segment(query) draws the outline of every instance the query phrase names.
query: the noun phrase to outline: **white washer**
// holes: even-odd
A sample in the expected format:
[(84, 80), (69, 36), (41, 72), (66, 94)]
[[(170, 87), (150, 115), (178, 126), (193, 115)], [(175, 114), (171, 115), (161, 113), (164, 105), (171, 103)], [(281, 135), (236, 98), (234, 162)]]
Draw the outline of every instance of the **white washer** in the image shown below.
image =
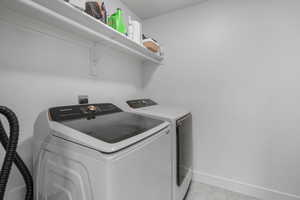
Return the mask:
[(172, 200), (183, 200), (189, 188), (192, 178), (193, 155), (192, 136), (192, 116), (190, 112), (184, 109), (165, 106), (159, 105), (155, 102), (150, 99), (139, 99), (127, 101), (127, 110), (132, 112), (162, 120), (169, 121), (171, 125), (172, 161)]
[(150, 200), (166, 200), (171, 199), (171, 159), (170, 126), (168, 122), (131, 113), (124, 112), (113, 104), (95, 104), (91, 105), (84, 105), (68, 106), (52, 108), (40, 114), (35, 124), (34, 141), (34, 158), (35, 200)]

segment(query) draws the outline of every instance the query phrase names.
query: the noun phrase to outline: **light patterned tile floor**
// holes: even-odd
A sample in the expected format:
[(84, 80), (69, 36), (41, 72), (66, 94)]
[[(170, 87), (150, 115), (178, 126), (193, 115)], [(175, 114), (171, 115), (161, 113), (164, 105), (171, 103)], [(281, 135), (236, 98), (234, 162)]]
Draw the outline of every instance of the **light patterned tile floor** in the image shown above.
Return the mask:
[(256, 198), (247, 196), (237, 193), (220, 188), (196, 182), (192, 182), (190, 189), (185, 199), (186, 200), (259, 200)]

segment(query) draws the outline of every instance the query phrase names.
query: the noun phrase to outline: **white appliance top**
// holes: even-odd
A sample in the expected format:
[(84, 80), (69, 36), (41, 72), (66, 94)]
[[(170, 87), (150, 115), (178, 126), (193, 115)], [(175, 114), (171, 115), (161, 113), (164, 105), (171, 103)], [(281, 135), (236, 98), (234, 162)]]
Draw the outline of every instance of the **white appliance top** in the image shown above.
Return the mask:
[(88, 105), (82, 105), (68, 106), (52, 108), (49, 110), (49, 114), (51, 126), (54, 131), (54, 135), (101, 151), (107, 153), (111, 153), (122, 149), (150, 136), (158, 132), (163, 129), (167, 128), (169, 124), (163, 121), (143, 116), (137, 114), (124, 112), (116, 106), (112, 104), (92, 104)]
[(181, 108), (159, 105), (155, 102), (149, 99), (140, 99), (136, 100), (126, 101), (129, 106), (131, 111), (138, 113), (144, 114), (152, 116), (158, 116), (164, 118), (173, 120), (177, 120), (190, 113), (188, 110)]

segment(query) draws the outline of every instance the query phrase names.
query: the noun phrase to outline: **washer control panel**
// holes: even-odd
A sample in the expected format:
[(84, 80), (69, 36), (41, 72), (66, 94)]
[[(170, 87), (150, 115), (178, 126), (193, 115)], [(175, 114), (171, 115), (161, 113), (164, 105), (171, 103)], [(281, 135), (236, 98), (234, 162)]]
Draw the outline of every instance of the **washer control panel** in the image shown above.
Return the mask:
[(64, 121), (79, 119), (83, 118), (90, 119), (94, 119), (96, 116), (110, 114), (118, 112), (122, 112), (122, 110), (116, 106), (112, 104), (108, 103), (103, 103), (105, 104), (95, 104), (77, 105), (65, 106), (50, 108), (49, 110), (49, 114), (50, 120), (61, 122)]
[(131, 100), (127, 101), (127, 103), (130, 107), (135, 109), (138, 108), (146, 107), (150, 106), (157, 105), (157, 103), (150, 99), (139, 99), (135, 100)]

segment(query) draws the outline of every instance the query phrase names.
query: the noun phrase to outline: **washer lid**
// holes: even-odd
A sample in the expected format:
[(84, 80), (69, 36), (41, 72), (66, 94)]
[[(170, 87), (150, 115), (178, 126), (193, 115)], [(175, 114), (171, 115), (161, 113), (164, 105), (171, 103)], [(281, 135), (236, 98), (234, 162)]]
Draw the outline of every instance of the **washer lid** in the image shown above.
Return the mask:
[(169, 123), (160, 120), (147, 117), (132, 113), (123, 112), (120, 108), (112, 104), (91, 104), (89, 105), (83, 105), (67, 106), (52, 108), (49, 109), (49, 127), (52, 131), (53, 135), (75, 143), (107, 153), (112, 153), (120, 150), (147, 138), (169, 127)]
[(94, 119), (89, 120), (85, 119), (80, 119), (62, 122), (64, 125), (81, 132), (95, 138), (108, 143), (117, 143), (132, 137), (143, 133), (151, 129), (164, 123), (163, 121), (131, 113), (121, 112), (111, 114), (102, 116), (98, 116)]

